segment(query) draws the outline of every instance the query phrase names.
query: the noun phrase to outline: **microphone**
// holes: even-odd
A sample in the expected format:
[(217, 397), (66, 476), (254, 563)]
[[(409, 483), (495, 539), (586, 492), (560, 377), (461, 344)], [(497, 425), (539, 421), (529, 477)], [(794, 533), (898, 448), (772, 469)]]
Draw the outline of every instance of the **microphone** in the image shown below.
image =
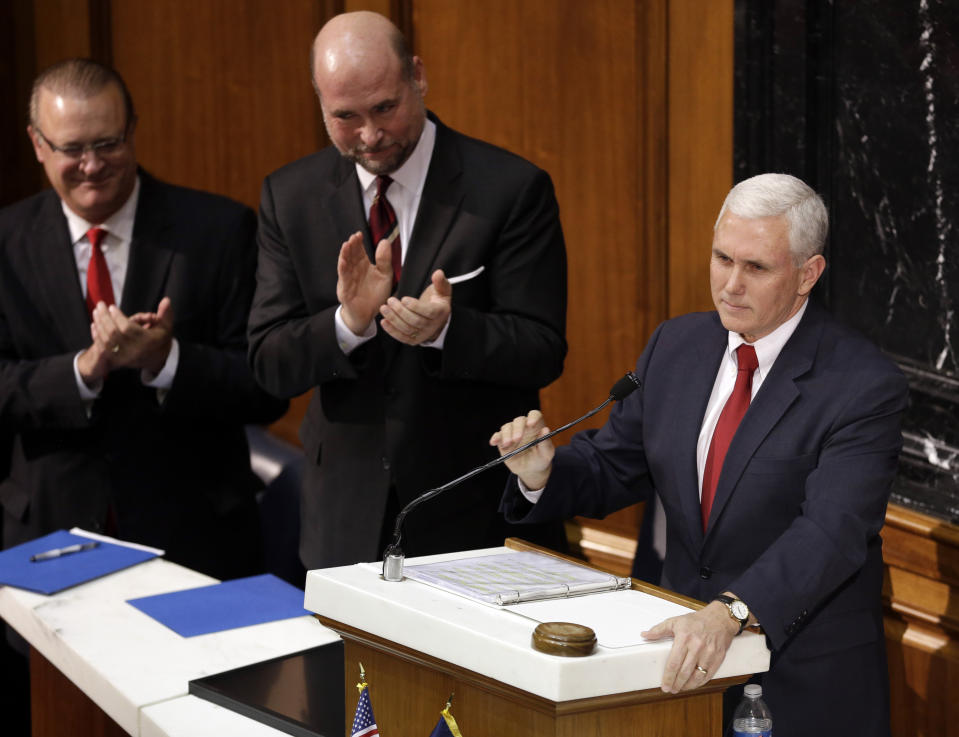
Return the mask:
[(598, 406), (579, 418), (490, 461), (439, 487), (430, 490), (411, 500), (397, 515), (394, 528), (394, 539), (384, 552), (382, 576), (386, 581), (402, 581), (404, 556), (400, 547), (402, 524), (407, 514), (422, 503), (499, 464), (568, 429), (599, 412), (613, 401), (620, 401), (641, 386), (641, 382), (633, 372), (628, 372), (617, 381), (610, 390), (608, 398)]

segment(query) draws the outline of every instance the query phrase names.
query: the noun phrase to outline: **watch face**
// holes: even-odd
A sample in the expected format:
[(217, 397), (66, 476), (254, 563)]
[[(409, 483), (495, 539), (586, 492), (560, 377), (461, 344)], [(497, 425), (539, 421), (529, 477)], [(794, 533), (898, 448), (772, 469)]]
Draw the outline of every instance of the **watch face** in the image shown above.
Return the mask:
[(747, 620), (749, 615), (748, 607), (741, 601), (732, 601), (730, 605), (730, 610), (735, 617), (740, 620)]

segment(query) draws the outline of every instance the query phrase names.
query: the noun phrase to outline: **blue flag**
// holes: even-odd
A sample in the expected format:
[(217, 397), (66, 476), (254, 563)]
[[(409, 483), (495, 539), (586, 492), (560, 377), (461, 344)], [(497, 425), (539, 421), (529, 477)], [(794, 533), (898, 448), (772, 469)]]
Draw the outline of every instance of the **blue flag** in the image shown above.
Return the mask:
[(446, 708), (441, 713), (440, 718), (429, 737), (463, 737), (454, 718), (450, 712), (449, 703)]

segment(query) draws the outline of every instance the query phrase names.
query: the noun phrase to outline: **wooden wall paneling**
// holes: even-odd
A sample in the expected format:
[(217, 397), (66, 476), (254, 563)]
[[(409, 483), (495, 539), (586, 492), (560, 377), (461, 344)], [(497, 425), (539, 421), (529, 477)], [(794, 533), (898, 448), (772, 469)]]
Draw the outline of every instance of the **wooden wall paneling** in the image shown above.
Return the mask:
[[(167, 0), (162, 3), (145, 3), (134, 0), (112, 0), (112, 59), (131, 89), (140, 116), (136, 139), (139, 162), (152, 174), (172, 182), (224, 194), (257, 208), (263, 178), (275, 169), (326, 145), (327, 139), (310, 77), (309, 50), (314, 35), (325, 20), (343, 9), (337, 0), (286, 0), (280, 4), (265, 0), (204, 0)], [(271, 427), (271, 431), (291, 443), (298, 444), (297, 431), (308, 402), (308, 394), (293, 400), (289, 412)]]
[(708, 284), (708, 264), (713, 224), (726, 194), (733, 184), (733, 101), (734, 37), (733, 0), (715, 0), (705, 5), (698, 0), (670, 0), (669, 5), (669, 209), (669, 315), (673, 316), (692, 311), (713, 309)]
[(264, 176), (278, 167), (317, 149), (323, 143), (322, 124), (311, 86), (308, 59), (309, 46), (319, 22), (319, 5), (309, 0), (289, 0), (279, 4), (264, 0), (205, 0), (167, 0), (162, 3), (143, 3), (136, 0), (114, 0), (112, 22), (114, 64), (128, 82), (139, 112), (137, 143), (139, 161), (153, 174), (176, 183), (225, 194), (255, 207)]
[[(639, 318), (634, 334), (623, 336), (624, 348), (632, 354), (623, 358), (627, 363), (622, 370), (631, 369), (655, 327), (668, 315), (668, 150), (669, 138), (668, 101), (668, 0), (652, 0), (637, 5), (634, 52), (637, 75), (633, 95), (637, 103), (637, 117), (635, 122), (636, 164), (639, 183), (635, 204), (639, 231), (633, 245), (639, 258), (640, 273), (636, 286), (636, 307)], [(601, 520), (579, 518), (567, 526), (567, 535), (574, 550), (594, 564), (620, 575), (629, 575), (645, 505), (640, 503), (614, 513)], [(591, 312), (589, 316), (597, 320), (597, 313)]]
[[(509, 149), (533, 161), (551, 174), (560, 204), (569, 264), (568, 354), (563, 376), (542, 393), (544, 414), (554, 425), (580, 415), (600, 400), (614, 381), (633, 366), (648, 336), (666, 313), (666, 81), (667, 3), (547, 1), (517, 3), (501, 0), (481, 5), (452, 4), (439, 0), (417, 0), (414, 4), (416, 51), (425, 61), (430, 87), (427, 103), (445, 122), (467, 133)], [(599, 521), (580, 520), (569, 532), (574, 543), (595, 563), (629, 568), (640, 518), (640, 507), (632, 507)], [(604, 413), (583, 426), (599, 426), (605, 419)]]
[(892, 732), (896, 737), (911, 737), (915, 735), (959, 735), (959, 626), (959, 527), (891, 504), (883, 531), (886, 572), (884, 584), (885, 630), (890, 676)]
[(27, 103), (33, 80), (38, 73), (55, 62), (68, 57), (93, 55), (93, 37), (99, 53), (103, 51), (100, 44), (103, 14), (96, 12), (96, 20), (91, 24), (91, 15), (100, 9), (98, 0), (14, 0), (0, 4), (0, 80), (7, 95), (8, 111), (4, 118), (0, 147), (0, 206), (12, 203), (48, 186), (25, 132)]
[(424, 60), (429, 81), (428, 104), (448, 125), (523, 155), (552, 174), (559, 201), (569, 260), (569, 311), (566, 330), (570, 347), (563, 376), (543, 393), (544, 411), (553, 424), (580, 415), (600, 401), (615, 379), (634, 364), (643, 323), (640, 314), (642, 221), (639, 208), (640, 146), (636, 129), (640, 115), (637, 64), (637, 3), (621, 1), (583, 3), (573, 0), (494, 1), (481, 4), (449, 3), (444, 0), (417, 0), (414, 4), (416, 51)]
[[(91, 0), (34, 0), (34, 41), (36, 53), (37, 72), (60, 60), (71, 57), (90, 57), (92, 52), (91, 38)], [(102, 21), (102, 16), (98, 15), (98, 20)]]
[[(31, 737), (63, 737), (66, 733), (72, 737), (127, 737), (127, 732), (123, 729), (64, 674), (38, 651), (30, 647)], [(57, 708), (43, 708), (54, 703)]]

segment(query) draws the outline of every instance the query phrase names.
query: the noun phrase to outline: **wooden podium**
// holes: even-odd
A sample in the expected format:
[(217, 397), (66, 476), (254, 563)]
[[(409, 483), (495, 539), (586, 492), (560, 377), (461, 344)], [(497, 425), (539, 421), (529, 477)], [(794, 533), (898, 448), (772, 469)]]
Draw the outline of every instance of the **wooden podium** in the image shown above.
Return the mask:
[[(664, 694), (658, 686), (670, 641), (614, 649), (599, 647), (590, 657), (566, 658), (536, 652), (529, 644), (536, 622), (411, 581), (387, 583), (368, 564), (308, 572), (305, 608), (316, 612), (321, 622), (341, 635), (345, 643), (346, 729), (348, 735), (358, 695), (359, 663), (365, 668), (375, 717), (381, 734), (409, 737), (429, 735), (449, 694), (454, 693), (452, 710), (463, 733), (469, 737), (552, 736), (587, 737), (623, 734), (646, 736), (673, 734), (720, 735), (722, 726), (722, 690), (768, 668), (769, 653), (761, 636), (747, 632), (735, 640), (716, 678), (700, 689), (679, 695)], [(647, 584), (634, 582), (634, 589), (695, 608), (703, 604)], [(507, 548), (531, 550), (538, 548), (510, 539)], [(431, 556), (418, 562), (441, 560), (446, 556)]]

